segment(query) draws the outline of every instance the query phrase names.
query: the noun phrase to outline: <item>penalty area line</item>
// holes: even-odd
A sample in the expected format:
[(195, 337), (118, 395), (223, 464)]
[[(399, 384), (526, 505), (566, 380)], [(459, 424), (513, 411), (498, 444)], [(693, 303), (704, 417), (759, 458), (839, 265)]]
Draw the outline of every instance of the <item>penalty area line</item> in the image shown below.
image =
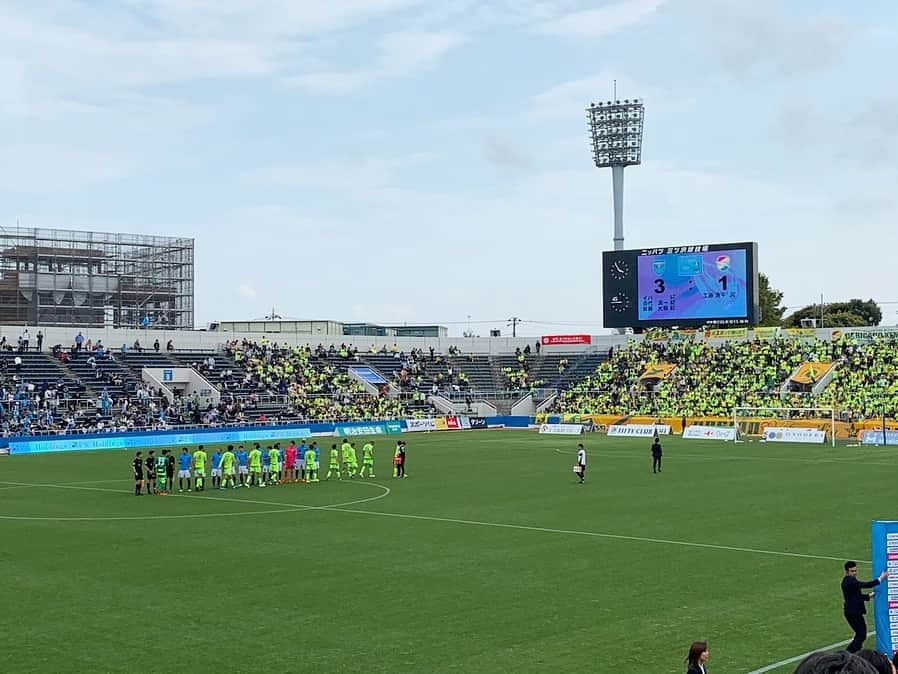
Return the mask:
[[(850, 639), (824, 646), (778, 662), (770, 664), (758, 669), (748, 672), (748, 674), (762, 674), (779, 668), (789, 664), (803, 660), (810, 655), (821, 651), (825, 651), (849, 644), (851, 641)], [(867, 633), (867, 637), (874, 635), (876, 631), (871, 631)]]

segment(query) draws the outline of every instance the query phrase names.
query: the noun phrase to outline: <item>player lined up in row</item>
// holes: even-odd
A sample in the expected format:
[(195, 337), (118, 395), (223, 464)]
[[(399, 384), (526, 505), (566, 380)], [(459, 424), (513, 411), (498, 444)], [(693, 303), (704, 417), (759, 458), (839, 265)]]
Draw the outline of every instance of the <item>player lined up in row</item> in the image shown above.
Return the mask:
[[(213, 489), (221, 489), (256, 486), (262, 487), (291, 482), (316, 483), (320, 481), (319, 474), (320, 449), (314, 440), (309, 446), (304, 441), (298, 446), (292, 441), (283, 449), (278, 442), (263, 449), (258, 442), (247, 452), (242, 444), (235, 450), (232, 444), (223, 452), (217, 448), (209, 458), (202, 444), (191, 454), (186, 446), (176, 458), (172, 450), (164, 449), (158, 457), (152, 449), (145, 459), (141, 451), (136, 452), (132, 467), (135, 483), (135, 495), (141, 495), (145, 486), (147, 494), (162, 495), (169, 493), (174, 489), (175, 465), (178, 466), (178, 492), (189, 491), (205, 491), (207, 462), (212, 465), (210, 475)], [(336, 444), (331, 445), (326, 481), (334, 477), (341, 480), (344, 473), (352, 480), (356, 476), (374, 478), (374, 441), (367, 442), (362, 449), (361, 469), (355, 443), (344, 440), (339, 450)], [(394, 452), (394, 477), (405, 478), (405, 441), (399, 441)]]

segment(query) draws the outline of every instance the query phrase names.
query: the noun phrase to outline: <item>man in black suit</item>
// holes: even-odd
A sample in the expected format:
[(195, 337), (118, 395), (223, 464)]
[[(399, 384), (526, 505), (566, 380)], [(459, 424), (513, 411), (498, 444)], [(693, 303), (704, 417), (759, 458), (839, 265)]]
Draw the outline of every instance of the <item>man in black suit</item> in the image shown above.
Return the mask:
[(659, 437), (655, 434), (651, 450), (653, 461), (653, 473), (661, 472), (662, 449)]
[(882, 572), (878, 579), (862, 582), (857, 579), (857, 563), (853, 561), (846, 561), (844, 565), (845, 573), (841, 585), (844, 601), (844, 615), (846, 620), (855, 632), (854, 638), (846, 648), (848, 652), (854, 653), (860, 650), (867, 635), (867, 626), (864, 616), (866, 612), (865, 602), (869, 601), (873, 593), (868, 595), (861, 592), (862, 589), (875, 587), (889, 575), (887, 571)]

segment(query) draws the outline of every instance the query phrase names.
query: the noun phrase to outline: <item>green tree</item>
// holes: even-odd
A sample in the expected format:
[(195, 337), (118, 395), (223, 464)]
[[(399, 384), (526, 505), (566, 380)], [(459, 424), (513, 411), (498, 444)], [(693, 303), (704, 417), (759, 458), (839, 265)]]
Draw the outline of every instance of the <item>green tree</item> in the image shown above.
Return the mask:
[(761, 313), (761, 321), (758, 325), (765, 326), (778, 326), (782, 324), (782, 317), (786, 309), (781, 305), (783, 297), (783, 293), (777, 289), (770, 286), (769, 280), (766, 274), (760, 273), (758, 278), (759, 290), (759, 301)]
[[(858, 299), (853, 299), (846, 302), (840, 302), (824, 304), (823, 311), (823, 322), (825, 327), (859, 327), (879, 324), (883, 318), (881, 310), (872, 299), (865, 301)], [(782, 323), (788, 327), (800, 327), (802, 318), (816, 318), (820, 328), (821, 306), (814, 304), (802, 308), (786, 317)]]

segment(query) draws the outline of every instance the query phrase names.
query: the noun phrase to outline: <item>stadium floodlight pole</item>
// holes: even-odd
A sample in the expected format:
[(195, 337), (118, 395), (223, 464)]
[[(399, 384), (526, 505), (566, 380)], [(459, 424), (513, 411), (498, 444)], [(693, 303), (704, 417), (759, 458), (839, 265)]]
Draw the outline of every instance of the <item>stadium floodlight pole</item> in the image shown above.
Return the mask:
[(590, 104), (586, 111), (591, 138), (593, 159), (597, 168), (612, 168), (614, 226), (614, 250), (624, 250), (623, 212), (623, 199), (624, 167), (641, 164), (641, 157), (644, 117), (644, 105), (640, 99), (624, 99)]

